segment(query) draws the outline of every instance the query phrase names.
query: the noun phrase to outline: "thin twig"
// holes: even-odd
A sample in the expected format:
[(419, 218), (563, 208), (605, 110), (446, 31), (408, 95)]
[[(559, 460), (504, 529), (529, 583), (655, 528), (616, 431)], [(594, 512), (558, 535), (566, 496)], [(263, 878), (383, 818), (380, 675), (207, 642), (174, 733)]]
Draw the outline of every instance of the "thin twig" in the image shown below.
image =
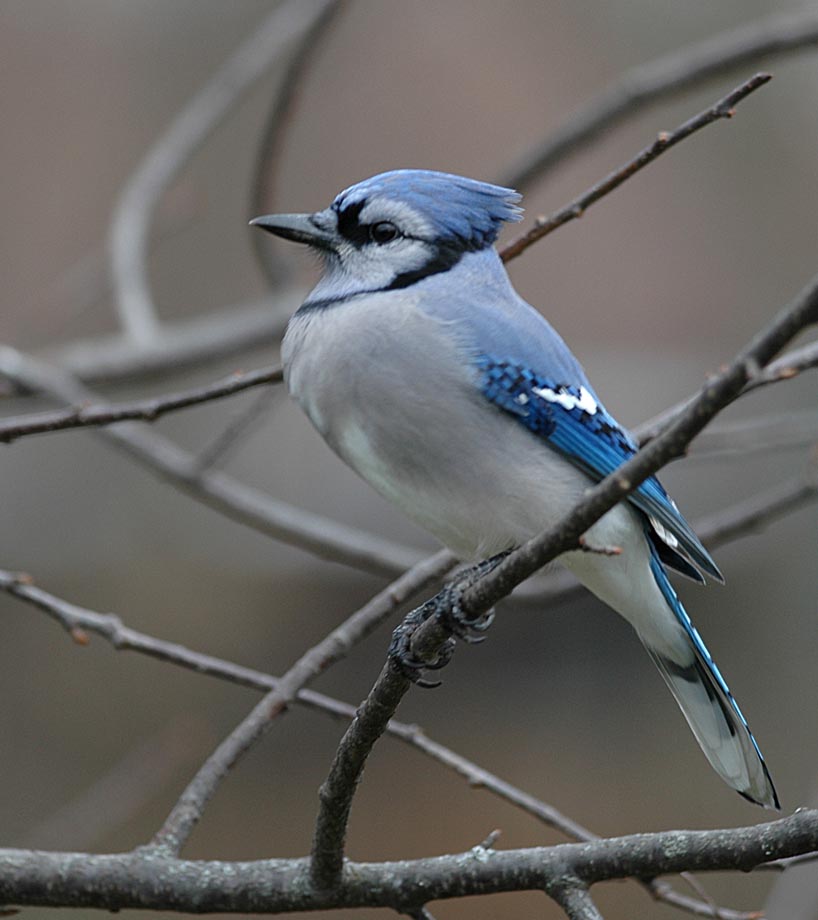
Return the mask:
[[(662, 902), (698, 917), (715, 918), (719, 920), (762, 920), (762, 916), (757, 910), (749, 911), (741, 911), (719, 905), (714, 905), (712, 898), (708, 896), (706, 900), (701, 900), (681, 893), (674, 889), (667, 881), (657, 879), (642, 882), (655, 900)], [(689, 876), (691, 873), (683, 873)]]
[(109, 243), (115, 299), (123, 328), (135, 343), (150, 343), (158, 338), (160, 326), (150, 289), (147, 270), (148, 236), (152, 215), (159, 200), (181, 168), (221, 120), (231, 111), (236, 100), (265, 72), (271, 61), (283, 53), (292, 41), (311, 28), (316, 18), (323, 14), (330, 0), (287, 0), (275, 8), (254, 32), (230, 57), (175, 118), (165, 133), (149, 150), (122, 190), (111, 225)]
[[(754, 372), (749, 378), (742, 391), (742, 396), (764, 387), (797, 378), (803, 371), (818, 367), (818, 342), (811, 342), (787, 352), (768, 364), (763, 370)], [(687, 407), (689, 399), (676, 404), (639, 426), (634, 432), (638, 437), (639, 443), (644, 446), (661, 431)]]
[(818, 411), (813, 407), (805, 410), (780, 411), (720, 424), (702, 433), (695, 446), (688, 455), (688, 459), (705, 460), (718, 460), (738, 454), (744, 456), (772, 451), (776, 452), (818, 443)]
[(196, 475), (199, 476), (207, 470), (223, 463), (229, 453), (237, 449), (242, 440), (250, 436), (257, 427), (257, 423), (264, 414), (270, 410), (275, 390), (268, 388), (260, 393), (248, 406), (242, 407), (212, 439), (206, 446), (198, 451), (196, 459)]
[(708, 38), (701, 42), (675, 51), (627, 72), (610, 87), (568, 118), (563, 126), (549, 133), (545, 141), (527, 154), (501, 179), (501, 184), (517, 188), (529, 185), (614, 125), (631, 115), (642, 112), (649, 106), (713, 78), (752, 64), (760, 58), (787, 54), (818, 44), (818, 14), (812, 9), (763, 19)]
[[(199, 473), (197, 458), (160, 434), (132, 422), (124, 422), (114, 427), (98, 429), (97, 434), (113, 443), (156, 475), (228, 517), (257, 531), (284, 541), (321, 557), (376, 574), (393, 577), (411, 567), (420, 557), (420, 553), (359, 530), (297, 508), (241, 483), (221, 472), (211, 471)], [(0, 346), (0, 373), (20, 386), (72, 404), (97, 402), (98, 396), (68, 374), (6, 346)]]
[(265, 696), (207, 759), (182, 794), (153, 841), (153, 846), (177, 856), (200, 819), (206, 805), (228, 772), (251, 746), (263, 736), (274, 719), (288, 708), (302, 688), (347, 654), (351, 648), (368, 635), (398, 607), (437, 581), (452, 566), (448, 552), (442, 551), (396, 580), (301, 657), (277, 682), (276, 687)]
[(814, 862), (818, 862), (818, 850), (812, 852), (800, 854), (789, 858), (774, 860), (757, 867), (759, 871), (766, 870), (772, 870), (778, 872), (783, 872), (800, 865)]
[(770, 74), (760, 73), (747, 80), (713, 105), (687, 121), (671, 132), (660, 132), (655, 141), (619, 168), (561, 209), (546, 217), (538, 217), (530, 229), (512, 241), (500, 250), (501, 259), (507, 262), (517, 257), (532, 245), (563, 225), (582, 216), (588, 207), (607, 195), (668, 150), (699, 130), (723, 118), (731, 118), (738, 103), (773, 78)]
[(280, 383), (283, 379), (283, 371), (279, 364), (250, 371), (237, 371), (217, 382), (162, 396), (116, 404), (89, 404), (19, 417), (8, 417), (0, 420), (0, 442), (9, 443), (25, 436), (81, 427), (98, 427), (129, 420), (154, 421), (167, 413), (233, 395), (258, 386)]

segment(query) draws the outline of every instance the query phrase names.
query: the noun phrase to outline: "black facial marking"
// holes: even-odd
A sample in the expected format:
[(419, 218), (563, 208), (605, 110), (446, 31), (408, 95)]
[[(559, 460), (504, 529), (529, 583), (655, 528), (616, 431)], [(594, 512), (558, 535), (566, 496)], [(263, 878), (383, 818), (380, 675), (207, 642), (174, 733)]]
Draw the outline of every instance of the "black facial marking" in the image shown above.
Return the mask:
[(365, 225), (361, 225), (359, 221), (360, 214), (366, 203), (366, 199), (351, 204), (337, 211), (338, 233), (358, 248), (364, 245), (369, 241), (369, 228)]
[(384, 290), (393, 290), (406, 288), (428, 276), (448, 271), (460, 261), (464, 251), (462, 247), (446, 242), (440, 242), (435, 245), (436, 251), (430, 260), (418, 268), (398, 274)]

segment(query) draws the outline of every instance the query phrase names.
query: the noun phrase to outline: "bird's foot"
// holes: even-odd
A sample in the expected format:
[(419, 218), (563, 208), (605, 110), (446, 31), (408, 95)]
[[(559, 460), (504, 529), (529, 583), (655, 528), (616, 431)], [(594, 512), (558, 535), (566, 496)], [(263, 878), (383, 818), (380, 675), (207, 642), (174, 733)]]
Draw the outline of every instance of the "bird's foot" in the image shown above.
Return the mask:
[(439, 686), (441, 682), (426, 680), (422, 675), (423, 670), (438, 670), (446, 666), (453, 655), (455, 644), (454, 638), (447, 639), (432, 662), (426, 662), (413, 655), (411, 645), (413, 635), (424, 622), (433, 617), (454, 637), (469, 644), (477, 644), (485, 640), (484, 633), (490, 628), (495, 616), (493, 609), (477, 617), (470, 616), (462, 607), (461, 600), (465, 592), (480, 578), (495, 568), (508, 553), (501, 553), (459, 573), (455, 581), (447, 585), (436, 595), (421, 606), (410, 612), (393, 632), (389, 655), (405, 676), (420, 687), (431, 688)]
[(441, 681), (430, 681), (423, 677), (423, 670), (439, 670), (446, 666), (454, 653), (455, 640), (449, 637), (439, 649), (436, 657), (431, 663), (418, 658), (412, 653), (411, 645), (412, 637), (420, 626), (433, 616), (439, 616), (441, 596), (445, 593), (446, 588), (437, 595), (405, 616), (403, 620), (393, 632), (388, 654), (404, 676), (421, 688), (432, 689), (440, 686)]

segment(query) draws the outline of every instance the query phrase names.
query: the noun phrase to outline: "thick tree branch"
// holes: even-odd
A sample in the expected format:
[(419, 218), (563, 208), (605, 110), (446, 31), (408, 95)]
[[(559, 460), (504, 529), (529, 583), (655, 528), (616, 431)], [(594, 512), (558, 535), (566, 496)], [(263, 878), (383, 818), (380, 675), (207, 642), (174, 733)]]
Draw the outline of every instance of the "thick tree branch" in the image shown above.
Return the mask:
[(517, 257), (532, 245), (563, 225), (582, 216), (588, 207), (607, 195), (668, 150), (701, 129), (723, 118), (731, 118), (739, 102), (773, 78), (770, 74), (758, 73), (707, 109), (687, 121), (671, 132), (661, 131), (655, 141), (622, 166), (561, 209), (546, 217), (538, 217), (531, 228), (512, 241), (500, 250), (501, 259), (507, 262)]
[(481, 850), (428, 858), (377, 863), (347, 863), (340, 883), (333, 890), (322, 890), (311, 884), (306, 859), (281, 859), (247, 862), (184, 861), (148, 849), (115, 856), (0, 849), (0, 903), (23, 906), (35, 905), (103, 908), (111, 910), (134, 908), (191, 912), (274, 913), (338, 908), (387, 907), (406, 913), (434, 900), (522, 890), (547, 890), (569, 876), (587, 885), (611, 879), (651, 877), (687, 871), (747, 871), (771, 861), (792, 857), (818, 849), (818, 811), (802, 810), (786, 818), (762, 825), (706, 831), (670, 831), (556, 846), (502, 851)]
[(558, 164), (620, 121), (656, 103), (715, 77), (749, 65), (763, 56), (785, 55), (818, 44), (818, 14), (813, 9), (759, 20), (729, 32), (724, 32), (630, 70), (610, 87), (568, 118), (564, 125), (549, 134), (544, 142), (526, 155), (503, 176), (501, 184), (522, 188), (539, 179)]

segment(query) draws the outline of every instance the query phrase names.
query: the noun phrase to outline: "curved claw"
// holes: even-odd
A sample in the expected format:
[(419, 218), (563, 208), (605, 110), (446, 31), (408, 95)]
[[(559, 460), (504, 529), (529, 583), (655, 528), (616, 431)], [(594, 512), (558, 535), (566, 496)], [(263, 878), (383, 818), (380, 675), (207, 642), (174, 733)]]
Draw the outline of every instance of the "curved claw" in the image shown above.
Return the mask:
[(454, 653), (454, 640), (449, 639), (442, 645), (435, 660), (431, 662), (424, 661), (413, 656), (411, 650), (411, 638), (419, 624), (431, 615), (425, 605), (407, 616), (402, 624), (395, 629), (388, 654), (405, 677), (418, 686), (425, 689), (433, 689), (441, 685), (441, 681), (430, 681), (422, 676), (422, 672), (428, 670), (439, 670), (446, 666)]

